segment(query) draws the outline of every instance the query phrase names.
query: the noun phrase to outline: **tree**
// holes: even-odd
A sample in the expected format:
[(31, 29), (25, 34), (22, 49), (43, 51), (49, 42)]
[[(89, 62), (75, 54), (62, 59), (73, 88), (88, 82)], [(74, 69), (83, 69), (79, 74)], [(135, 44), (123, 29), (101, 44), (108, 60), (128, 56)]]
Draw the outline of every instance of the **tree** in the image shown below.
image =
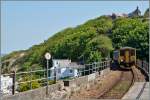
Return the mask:
[(141, 59), (146, 59), (148, 62), (148, 53), (149, 43), (148, 39), (149, 35), (148, 32), (149, 29), (148, 24), (147, 22), (142, 22), (141, 20), (136, 18), (132, 19), (127, 18), (123, 18), (121, 19), (117, 19), (114, 23), (113, 31), (112, 36), (113, 43), (114, 47), (120, 47), (129, 46), (137, 49), (137, 57)]
[(94, 38), (90, 41), (87, 43), (85, 50), (83, 53), (83, 54), (85, 58), (86, 62), (93, 62), (100, 61), (101, 59), (109, 56), (109, 53), (112, 49), (113, 50), (111, 39), (107, 36), (103, 35), (98, 35), (98, 36)]

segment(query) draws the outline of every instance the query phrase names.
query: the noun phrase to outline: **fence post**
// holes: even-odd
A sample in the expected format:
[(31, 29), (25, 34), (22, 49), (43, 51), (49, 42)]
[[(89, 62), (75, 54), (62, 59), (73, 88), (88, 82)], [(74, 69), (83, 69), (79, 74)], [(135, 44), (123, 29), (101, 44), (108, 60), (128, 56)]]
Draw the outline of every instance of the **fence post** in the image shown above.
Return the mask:
[(106, 69), (108, 67), (108, 63), (110, 62), (106, 61)]
[(100, 76), (100, 73), (101, 69), (100, 71), (101, 62), (99, 62), (98, 71)]
[(91, 63), (89, 66), (89, 74), (87, 75), (91, 75), (90, 74)]
[(94, 73), (95, 66), (95, 62), (94, 61), (92, 68), (92, 73)]
[(104, 66), (104, 62), (102, 62), (102, 71), (104, 68), (103, 69)]
[(106, 65), (104, 60), (103, 71), (105, 69), (105, 65)]
[(15, 87), (16, 83), (15, 85), (16, 77), (16, 71), (14, 69), (12, 76), (13, 80), (12, 81), (13, 85), (12, 86), (12, 92), (13, 96), (15, 93), (15, 89), (16, 85)]
[(142, 66), (141, 66), (143, 69), (143, 60), (140, 62), (142, 62)]
[(30, 90), (32, 90), (32, 69), (30, 69)]
[(57, 79), (56, 78), (56, 67), (54, 67), (54, 82), (55, 84)]
[(101, 70), (101, 63), (100, 61), (99, 70), (100, 72)]
[(95, 61), (92, 65), (92, 74), (94, 71)]
[(110, 68), (112, 66), (111, 63), (113, 61), (109, 60), (109, 64), (108, 67)]
[(85, 77), (85, 71), (86, 69), (84, 65), (84, 73), (83, 71), (84, 75)]
[(103, 70), (103, 61), (101, 64), (101, 70)]
[(95, 72), (97, 72), (97, 64), (99, 63), (95, 63)]

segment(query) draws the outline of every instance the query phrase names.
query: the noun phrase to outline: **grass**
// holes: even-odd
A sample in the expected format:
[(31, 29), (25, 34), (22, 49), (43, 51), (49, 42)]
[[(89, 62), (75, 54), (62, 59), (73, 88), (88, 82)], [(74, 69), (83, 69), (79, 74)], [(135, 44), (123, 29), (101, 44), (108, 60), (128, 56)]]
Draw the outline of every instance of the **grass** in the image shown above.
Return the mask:
[(115, 86), (113, 90), (115, 91), (122, 92), (126, 92), (130, 86), (129, 82), (127, 81), (123, 81), (121, 82), (116, 86)]
[(123, 94), (127, 92), (130, 87), (130, 82), (128, 81), (122, 81), (119, 83), (111, 89), (108, 93), (108, 95), (113, 96), (117, 95), (118, 96), (119, 94), (119, 97), (124, 95)]

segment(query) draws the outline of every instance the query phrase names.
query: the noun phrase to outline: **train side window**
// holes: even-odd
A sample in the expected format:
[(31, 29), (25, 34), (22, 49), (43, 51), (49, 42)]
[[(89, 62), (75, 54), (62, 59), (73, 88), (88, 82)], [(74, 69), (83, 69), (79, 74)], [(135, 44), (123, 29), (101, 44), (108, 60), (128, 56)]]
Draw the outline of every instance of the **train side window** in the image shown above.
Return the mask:
[(120, 56), (124, 56), (124, 50), (121, 50), (120, 52)]
[(134, 56), (135, 55), (135, 51), (133, 50), (131, 50), (131, 56)]

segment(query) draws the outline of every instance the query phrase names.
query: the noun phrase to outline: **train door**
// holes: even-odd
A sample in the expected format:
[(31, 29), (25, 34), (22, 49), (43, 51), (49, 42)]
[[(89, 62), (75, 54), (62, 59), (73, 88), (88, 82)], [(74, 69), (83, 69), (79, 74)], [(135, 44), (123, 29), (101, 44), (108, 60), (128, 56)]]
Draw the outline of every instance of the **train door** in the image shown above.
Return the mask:
[(128, 63), (129, 63), (129, 57), (130, 59), (129, 55), (130, 56), (129, 54), (129, 50), (126, 50), (125, 53), (125, 62)]
[(118, 61), (119, 57), (119, 51), (117, 50), (116, 49), (113, 53), (113, 59), (114, 61)]

